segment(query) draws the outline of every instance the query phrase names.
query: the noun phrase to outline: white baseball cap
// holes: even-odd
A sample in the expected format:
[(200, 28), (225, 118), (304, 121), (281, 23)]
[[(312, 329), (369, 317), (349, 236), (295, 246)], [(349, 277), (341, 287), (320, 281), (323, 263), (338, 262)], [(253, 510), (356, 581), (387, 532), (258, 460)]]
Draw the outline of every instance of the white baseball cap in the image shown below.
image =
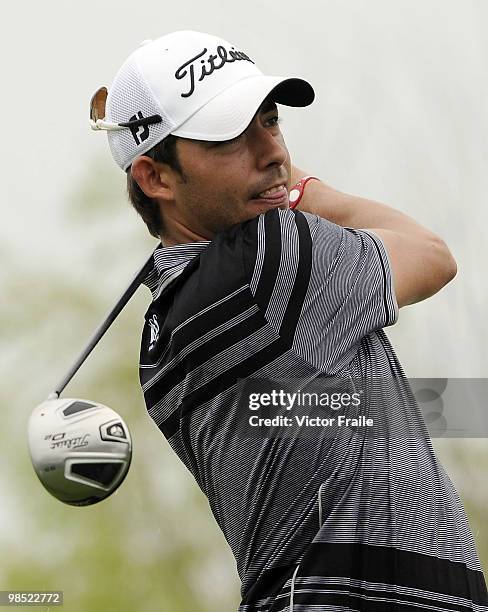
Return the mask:
[(306, 106), (312, 103), (315, 94), (312, 86), (303, 79), (263, 75), (249, 56), (223, 39), (208, 34), (191, 31), (178, 31), (151, 41), (146, 41), (129, 56), (117, 73), (109, 91), (103, 86), (92, 97), (90, 113), (90, 126), (96, 130), (107, 130), (109, 143), (114, 160), (125, 171), (137, 157), (143, 154), (170, 134), (196, 140), (221, 141), (235, 138), (247, 128), (261, 104), (271, 94), (274, 102), (290, 106)]

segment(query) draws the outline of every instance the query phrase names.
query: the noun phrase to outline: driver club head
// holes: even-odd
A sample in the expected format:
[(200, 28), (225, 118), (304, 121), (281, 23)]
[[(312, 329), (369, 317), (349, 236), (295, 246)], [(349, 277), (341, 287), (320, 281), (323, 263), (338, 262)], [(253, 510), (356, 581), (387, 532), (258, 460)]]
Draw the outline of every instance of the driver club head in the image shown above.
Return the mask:
[(28, 425), (28, 440), (31, 459), (36, 474), (46, 490), (59, 500), (70, 505), (81, 506), (94, 504), (106, 498), (120, 486), (128, 472), (132, 454), (132, 444), (129, 430), (125, 422), (114, 410), (100, 403), (81, 399), (66, 399), (49, 399), (38, 405), (31, 414)]

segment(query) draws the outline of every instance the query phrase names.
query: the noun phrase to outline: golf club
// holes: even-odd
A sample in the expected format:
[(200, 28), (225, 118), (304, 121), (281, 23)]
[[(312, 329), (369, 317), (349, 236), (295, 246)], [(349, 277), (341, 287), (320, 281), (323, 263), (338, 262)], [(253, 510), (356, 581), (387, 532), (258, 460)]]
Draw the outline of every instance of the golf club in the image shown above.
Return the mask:
[(129, 469), (132, 453), (132, 443), (128, 427), (120, 416), (112, 409), (99, 403), (80, 399), (61, 399), (60, 395), (141, 284), (152, 267), (153, 253), (149, 257), (111, 310), (96, 330), (88, 343), (65, 376), (44, 401), (33, 410), (28, 423), (28, 440), (31, 459), (35, 471), (43, 486), (58, 500), (71, 505), (81, 506), (94, 504), (106, 498), (118, 488), (123, 481)]

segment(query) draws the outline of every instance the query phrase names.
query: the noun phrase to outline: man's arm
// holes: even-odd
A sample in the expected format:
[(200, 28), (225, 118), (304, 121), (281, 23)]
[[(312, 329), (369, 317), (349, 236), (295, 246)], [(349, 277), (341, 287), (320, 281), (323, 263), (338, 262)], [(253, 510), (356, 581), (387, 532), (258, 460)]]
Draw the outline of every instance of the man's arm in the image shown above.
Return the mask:
[[(419, 302), (433, 295), (454, 278), (457, 271), (456, 263), (444, 241), (436, 235), (416, 222), (409, 216), (381, 203), (340, 192), (320, 181), (309, 181), (297, 209), (323, 217), (336, 224), (345, 227), (370, 230), (381, 238), (388, 252), (392, 268), (395, 293), (399, 307)], [(307, 174), (293, 166), (292, 173), (292, 184)]]

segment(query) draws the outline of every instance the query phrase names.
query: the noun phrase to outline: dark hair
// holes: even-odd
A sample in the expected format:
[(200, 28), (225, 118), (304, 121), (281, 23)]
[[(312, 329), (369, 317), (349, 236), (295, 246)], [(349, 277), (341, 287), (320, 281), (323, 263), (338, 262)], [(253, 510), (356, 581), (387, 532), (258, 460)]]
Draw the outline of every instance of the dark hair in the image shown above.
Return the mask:
[[(131, 174), (131, 165), (127, 170), (127, 190), (129, 199), (132, 204), (145, 223), (151, 235), (159, 239), (163, 229), (163, 222), (158, 203), (153, 199), (147, 196), (142, 190)], [(178, 158), (176, 148), (177, 136), (169, 135), (144, 154), (143, 155), (149, 157), (157, 162), (166, 164), (183, 176), (183, 173)]]

